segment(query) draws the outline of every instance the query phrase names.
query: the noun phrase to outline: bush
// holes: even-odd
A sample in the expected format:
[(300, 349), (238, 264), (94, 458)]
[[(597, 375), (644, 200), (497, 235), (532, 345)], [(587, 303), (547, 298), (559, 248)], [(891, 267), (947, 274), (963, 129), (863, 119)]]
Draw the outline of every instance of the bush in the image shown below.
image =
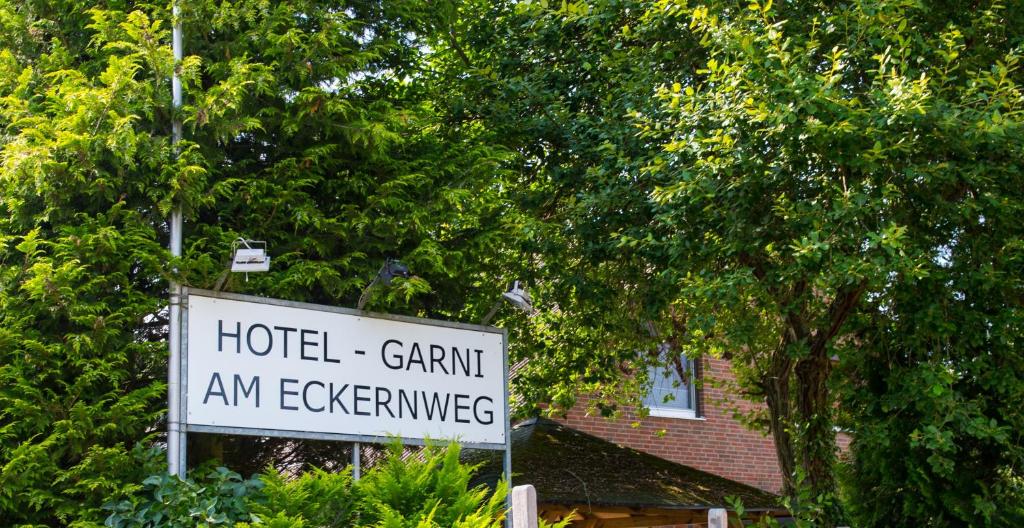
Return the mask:
[(197, 470), (190, 479), (183, 480), (164, 471), (151, 475), (145, 479), (140, 493), (120, 501), (108, 503), (106, 507), (114, 512), (106, 519), (106, 526), (117, 528), (139, 527), (232, 526), (237, 522), (255, 520), (251, 512), (250, 501), (260, 496), (263, 480), (255, 478), (245, 480), (236, 473), (222, 467)]
[(293, 479), (275, 470), (269, 470), (259, 478), (263, 484), (262, 497), (252, 497), (250, 501), (251, 511), (260, 522), (270, 527), (306, 527), (331, 528), (357, 525), (364, 502), (360, 487), (355, 484), (349, 471), (334, 473), (316, 469)]
[(433, 526), (497, 527), (504, 518), (504, 507), (507, 490), (505, 483), (501, 481), (493, 494), (485, 487), (469, 488), (469, 482), (476, 467), (461, 464), (459, 460), (460, 447), (453, 443), (443, 450), (431, 447), (425, 449), (420, 457), (402, 458), (402, 447), (393, 443), (384, 461), (373, 469), (358, 483), (365, 496), (366, 509), (362, 524), (390, 528), (413, 528), (424, 525)]
[(385, 528), (499, 528), (503, 520), (507, 487), (502, 481), (493, 492), (484, 486), (470, 487), (469, 482), (476, 467), (459, 462), (459, 446), (453, 443), (445, 447), (429, 446), (415, 456), (404, 457), (401, 444), (391, 444), (383, 461), (368, 470), (361, 481), (354, 481), (348, 469), (338, 474), (317, 470), (292, 478), (273, 469), (247, 480), (225, 468), (205, 468), (194, 471), (189, 479), (181, 480), (162, 471), (145, 478), (138, 493), (108, 503), (107, 508), (112, 512), (104, 524), (109, 527), (140, 528), (175, 526), (220, 526), (284, 528), (336, 528), (354, 526)]

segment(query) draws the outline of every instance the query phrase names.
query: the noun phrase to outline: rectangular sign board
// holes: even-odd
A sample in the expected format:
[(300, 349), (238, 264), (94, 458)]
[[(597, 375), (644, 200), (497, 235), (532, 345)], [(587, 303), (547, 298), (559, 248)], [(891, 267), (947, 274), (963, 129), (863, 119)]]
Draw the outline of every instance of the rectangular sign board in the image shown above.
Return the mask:
[(505, 449), (508, 430), (506, 334), (497, 328), (397, 316), (370, 314), (354, 310), (186, 288), (183, 298), (184, 318), (182, 401), (187, 431), (380, 442), (399, 436), (405, 443), (421, 443), (426, 439), (453, 439), (470, 447)]

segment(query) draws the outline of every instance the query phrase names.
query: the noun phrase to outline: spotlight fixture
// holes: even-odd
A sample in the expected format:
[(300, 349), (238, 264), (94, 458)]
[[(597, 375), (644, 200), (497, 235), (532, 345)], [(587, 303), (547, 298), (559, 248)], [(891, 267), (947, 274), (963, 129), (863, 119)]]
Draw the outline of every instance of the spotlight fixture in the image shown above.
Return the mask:
[(374, 278), (368, 286), (363, 290), (357, 303), (357, 309), (362, 310), (369, 299), (372, 289), (379, 283), (386, 285), (390, 285), (392, 280), (396, 277), (410, 278), (409, 268), (405, 265), (394, 259), (387, 259)]
[(489, 312), (485, 315), (480, 324), (485, 325), (494, 317), (501, 306), (502, 301), (506, 301), (521, 310), (528, 313), (532, 311), (532, 300), (521, 281), (516, 280), (510, 287), (492, 307)]
[(528, 312), (532, 310), (531, 298), (529, 294), (519, 280), (513, 282), (513, 284), (508, 291), (503, 294), (502, 297), (522, 311)]
[(410, 273), (408, 267), (396, 260), (388, 259), (383, 267), (378, 273), (379, 282), (385, 285), (390, 285), (392, 279), (396, 277), (410, 278)]
[(232, 243), (233, 253), (233, 257), (231, 267), (231, 272), (265, 272), (269, 271), (270, 263), (270, 258), (266, 253), (266, 242), (238, 238)]

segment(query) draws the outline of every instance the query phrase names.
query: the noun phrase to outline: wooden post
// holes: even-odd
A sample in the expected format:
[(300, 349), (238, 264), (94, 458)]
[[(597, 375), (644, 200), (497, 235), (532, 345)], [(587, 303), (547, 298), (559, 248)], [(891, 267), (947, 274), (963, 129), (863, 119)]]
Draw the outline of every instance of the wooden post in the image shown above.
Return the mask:
[(515, 486), (512, 490), (512, 528), (538, 528), (537, 502), (536, 489), (531, 485)]
[(708, 510), (708, 528), (728, 528), (728, 518), (726, 509), (720, 508), (713, 508)]

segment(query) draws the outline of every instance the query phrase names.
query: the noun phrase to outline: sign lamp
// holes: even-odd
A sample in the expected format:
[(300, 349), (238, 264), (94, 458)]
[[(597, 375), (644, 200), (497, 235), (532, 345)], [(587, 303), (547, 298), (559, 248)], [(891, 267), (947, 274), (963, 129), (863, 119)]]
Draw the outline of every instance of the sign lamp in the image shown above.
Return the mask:
[(242, 238), (238, 238), (233, 244), (234, 253), (231, 266), (231, 272), (265, 272), (269, 271), (270, 263), (271, 258), (266, 253), (266, 241), (259, 241), (249, 240)]
[(396, 277), (410, 278), (409, 267), (396, 260), (392, 259), (387, 259), (374, 278), (371, 282), (363, 291), (357, 303), (357, 309), (362, 310), (370, 297), (371, 290), (379, 283), (386, 285), (390, 285), (392, 280)]
[(519, 280), (513, 282), (513, 284), (508, 291), (503, 294), (503, 298), (521, 310), (527, 312), (532, 311), (532, 300), (529, 294)]
[(410, 276), (409, 268), (405, 265), (396, 260), (388, 259), (378, 274), (378, 278), (381, 283), (385, 285), (390, 285), (392, 279), (398, 277), (409, 278)]
[(516, 280), (510, 287), (508, 291), (504, 292), (501, 299), (496, 302), (482, 320), (480, 324), (485, 325), (492, 319), (499, 309), (503, 300), (508, 302), (517, 308), (528, 313), (532, 311), (532, 299), (520, 281)]

